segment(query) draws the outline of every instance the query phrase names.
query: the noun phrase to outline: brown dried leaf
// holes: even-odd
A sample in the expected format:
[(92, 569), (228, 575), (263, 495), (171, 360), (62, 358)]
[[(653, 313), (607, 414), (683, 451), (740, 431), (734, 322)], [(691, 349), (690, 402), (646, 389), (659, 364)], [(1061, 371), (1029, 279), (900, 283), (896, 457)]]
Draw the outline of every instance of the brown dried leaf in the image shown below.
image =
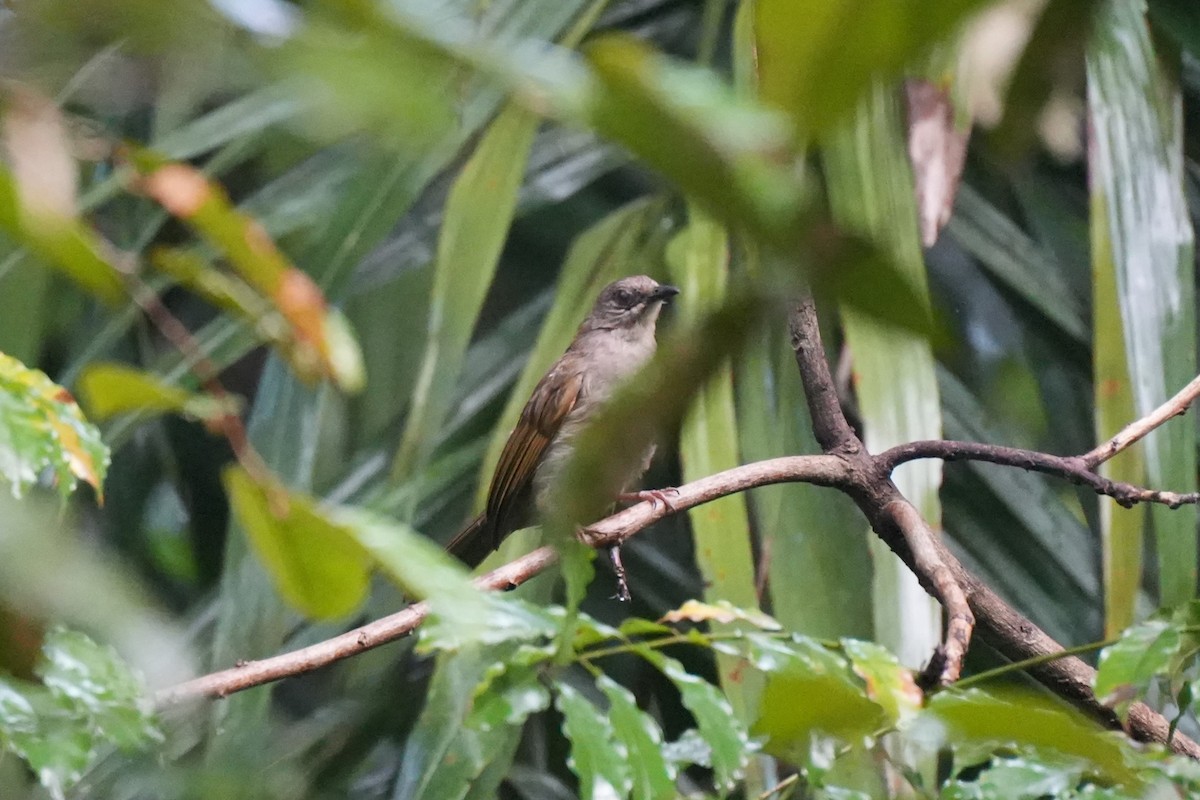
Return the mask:
[(948, 90), (925, 79), (909, 79), (905, 84), (908, 115), (908, 154), (912, 166), (922, 245), (929, 248), (935, 243), (941, 230), (949, 220), (964, 165), (970, 130), (960, 130), (956, 125), (953, 105)]

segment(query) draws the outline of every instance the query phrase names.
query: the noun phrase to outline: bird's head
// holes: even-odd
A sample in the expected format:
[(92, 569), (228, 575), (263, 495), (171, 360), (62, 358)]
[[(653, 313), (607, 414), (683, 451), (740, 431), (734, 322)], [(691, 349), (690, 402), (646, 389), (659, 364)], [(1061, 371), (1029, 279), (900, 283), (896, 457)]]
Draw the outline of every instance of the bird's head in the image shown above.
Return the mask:
[(621, 279), (610, 284), (601, 291), (592, 310), (583, 327), (587, 330), (625, 330), (634, 331), (648, 328), (652, 332), (662, 305), (680, 292), (675, 286), (663, 285), (644, 274)]

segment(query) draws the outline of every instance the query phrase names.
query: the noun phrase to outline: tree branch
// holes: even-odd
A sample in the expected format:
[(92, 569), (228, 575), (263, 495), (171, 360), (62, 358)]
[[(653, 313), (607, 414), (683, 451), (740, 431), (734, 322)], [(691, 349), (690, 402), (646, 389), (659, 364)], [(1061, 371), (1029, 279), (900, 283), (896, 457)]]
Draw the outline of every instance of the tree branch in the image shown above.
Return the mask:
[(1129, 507), (1141, 502), (1159, 503), (1174, 508), (1187, 504), (1200, 504), (1200, 493), (1181, 493), (1153, 490), (1122, 482), (1113, 481), (1095, 472), (1088, 459), (1091, 454), (1080, 456), (1058, 456), (1030, 450), (980, 443), (940, 440), (927, 440), (908, 443), (891, 448), (875, 457), (880, 466), (890, 472), (900, 464), (919, 459), (936, 458), (946, 461), (973, 460), (1020, 468), (1056, 476), (1093, 489), (1096, 493), (1112, 497), (1122, 506)]
[[(306, 673), (407, 636), (424, 621), (429, 611), (427, 604), (421, 602), (340, 635), (297, 650), (257, 661), (250, 661), (182, 683), (159, 692), (155, 698), (158, 705), (167, 705), (198, 697), (223, 697), (235, 692)], [(583, 534), (584, 541), (595, 547), (618, 544), (665, 516), (747, 489), (783, 482), (806, 482), (824, 486), (837, 486), (846, 482), (848, 470), (845, 461), (837, 456), (815, 455), (783, 457), (734, 468), (678, 487), (669, 507), (658, 501), (646, 501), (622, 510), (588, 527)], [(549, 568), (558, 558), (553, 548), (542, 547), (477, 578), (473, 583), (482, 590), (506, 590), (520, 585)]]
[(789, 319), (792, 344), (810, 410), (814, 436), (826, 452), (842, 454), (851, 465), (852, 484), (842, 489), (854, 499), (876, 533), (901, 556), (923, 585), (942, 605), (947, 615), (947, 631), (943, 644), (931, 660), (923, 680), (928, 684), (949, 685), (960, 675), (974, 626), (974, 618), (962, 587), (947, 562), (948, 553), (941, 546), (936, 535), (912, 505), (902, 495), (878, 460), (872, 457), (845, 417), (828, 364), (821, 336), (818, 316), (810, 295), (801, 300)]
[[(958, 587), (983, 639), (1008, 659), (1015, 661), (1061, 652), (1064, 648), (1027, 618), (1014, 609), (962, 565), (914, 510), (896, 514), (897, 509), (911, 508), (889, 477), (895, 466), (911, 458), (948, 456), (958, 451), (980, 453), (985, 449), (1027, 459), (1030, 455), (1039, 456), (1030, 462), (1014, 458), (1012, 465), (1034, 470), (1047, 456), (1017, 450), (952, 442), (939, 452), (939, 443), (920, 442), (891, 449), (877, 458), (866, 454), (848, 459), (858, 482), (849, 492), (883, 541), (912, 569), (924, 587), (944, 604), (948, 617), (947, 642), (930, 664), (945, 660), (940, 676), (943, 683), (951, 669), (951, 655), (966, 646), (960, 641), (964, 619), (955, 630), (955, 618), (962, 614), (954, 586)], [(1121, 727), (1113, 711), (1099, 702), (1092, 689), (1096, 671), (1074, 656), (1057, 659), (1029, 669), (1030, 674), (1053, 692), (1110, 727)], [(807, 395), (823, 398), (835, 391), (820, 343), (815, 311), (810, 301), (801, 302), (793, 313), (791, 325), (796, 358)], [(1168, 721), (1147, 706), (1139, 702), (1130, 709), (1127, 730), (1135, 739), (1166, 744), (1179, 753), (1200, 759), (1200, 745), (1177, 732), (1171, 737)], [(831, 418), (831, 405), (822, 402), (822, 414), (812, 413), (814, 432), (819, 442), (838, 441), (846, 422)], [(1135, 424), (1128, 427), (1143, 436), (1152, 428)], [(1111, 450), (1114, 454), (1133, 439)], [(1086, 462), (1078, 468), (1091, 469)], [(842, 416), (839, 404), (835, 415)]]

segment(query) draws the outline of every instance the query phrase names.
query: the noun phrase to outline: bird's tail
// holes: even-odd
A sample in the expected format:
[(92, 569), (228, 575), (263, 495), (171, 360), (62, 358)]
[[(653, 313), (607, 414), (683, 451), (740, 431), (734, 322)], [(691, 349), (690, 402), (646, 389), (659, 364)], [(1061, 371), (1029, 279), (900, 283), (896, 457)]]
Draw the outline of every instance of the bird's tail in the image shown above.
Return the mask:
[(495, 544), (485, 516), (481, 514), (473, 520), (459, 533), (450, 542), (446, 548), (447, 552), (459, 559), (469, 567), (473, 568), (483, 561), (495, 548)]

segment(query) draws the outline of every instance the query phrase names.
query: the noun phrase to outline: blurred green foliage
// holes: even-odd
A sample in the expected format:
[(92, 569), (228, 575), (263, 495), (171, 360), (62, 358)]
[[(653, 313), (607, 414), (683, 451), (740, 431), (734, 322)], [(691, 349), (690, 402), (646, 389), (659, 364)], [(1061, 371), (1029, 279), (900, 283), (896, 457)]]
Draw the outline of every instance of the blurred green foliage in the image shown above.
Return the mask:
[[(1046, 697), (999, 680), (923, 698), (912, 679), (926, 646), (902, 665), (871, 636), (901, 652), (938, 628), (884, 573), (847, 498), (809, 486), (771, 486), (672, 518), (624, 547), (634, 603), (611, 603), (611, 575), (571, 555), (564, 570), (503, 597), (482, 596), (438, 550), (478, 505), (499, 450), (533, 384), (563, 348), (603, 284), (642, 271), (683, 286), (680, 305), (664, 322), (659, 359), (598, 426), (565, 484), (557, 535), (604, 508), (621, 462), (658, 436), (660, 458), (646, 482), (665, 486), (758, 458), (815, 451), (782, 316), (805, 282), (817, 291), (844, 406), (871, 443), (940, 435), (1078, 454), (1196, 373), (1192, 222), (1199, 206), (1200, 11), (1184, 1), (1051, 0), (1039, 17), (1018, 3), (803, 0), (579, 0), (223, 2), (43, 0), (0, 7), (0, 117), (0, 473), (29, 497), (0, 507), (0, 669), (0, 795), (140, 798), (769, 796), (828, 797), (1132, 797), (1200, 791), (1200, 769), (1084, 721)], [(1041, 476), (973, 463), (905, 476), (902, 483), (971, 569), (1064, 644), (1088, 642), (1195, 592), (1195, 511), (1128, 511)], [(900, 75), (927, 76), (970, 116), (974, 75), (960, 56), (1006, 50), (1017, 60), (1000, 126), (972, 140), (952, 216), (936, 245), (919, 252)], [(281, 684), (147, 717), (147, 695), (186, 677), (318, 642), (423, 597), (433, 610), (417, 647), (393, 644)], [(1136, 696), (1177, 707), (1179, 730), (1196, 733), (1195, 609), (1187, 603), (1141, 622), (1102, 657), (1098, 692), (1123, 705)], [(1176, 492), (1195, 489), (1195, 428), (1173, 421), (1115, 473)], [(980, 13), (1015, 13), (1019, 42), (962, 34)], [(69, 494), (77, 477), (94, 484), (61, 513), (43, 503), (47, 486)], [(994, 668), (996, 657), (977, 645), (967, 673)], [(496, 559), (531, 546), (522, 533)]]

